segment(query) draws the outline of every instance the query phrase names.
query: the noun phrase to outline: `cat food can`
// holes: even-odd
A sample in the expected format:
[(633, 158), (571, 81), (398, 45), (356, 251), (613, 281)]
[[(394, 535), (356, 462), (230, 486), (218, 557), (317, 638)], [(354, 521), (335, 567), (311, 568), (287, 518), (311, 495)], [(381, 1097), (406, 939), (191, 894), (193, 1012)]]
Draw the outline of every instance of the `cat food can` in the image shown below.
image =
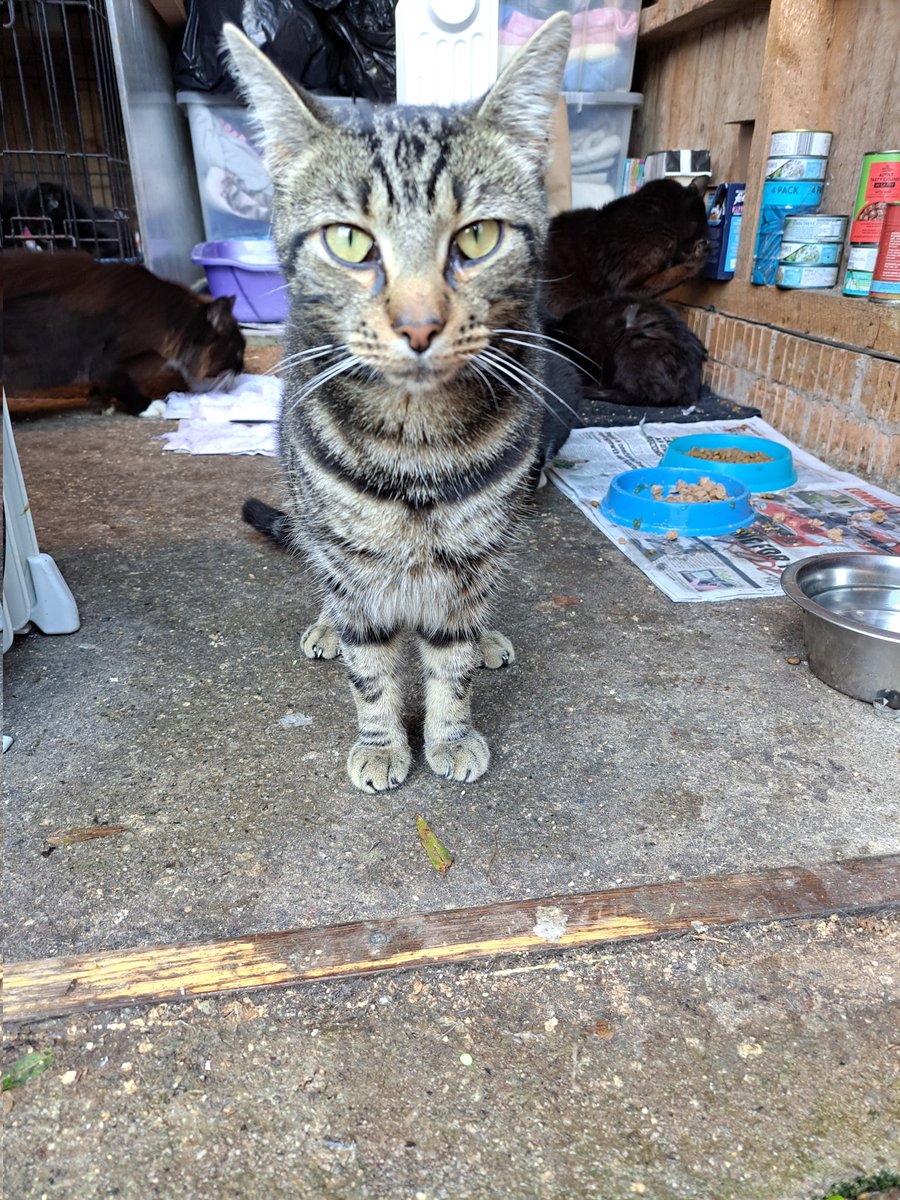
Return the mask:
[(900, 198), (900, 151), (867, 152), (864, 156), (849, 239), (854, 243), (877, 244), (880, 239), (881, 229), (888, 204)]
[(838, 271), (837, 265), (829, 266), (799, 266), (781, 264), (777, 267), (775, 279), (776, 285), (785, 288), (832, 288), (837, 283)]
[(848, 254), (845, 274), (842, 289), (844, 295), (855, 297), (864, 298), (868, 296), (878, 250), (877, 246), (851, 244), (848, 249)]
[(799, 130), (772, 132), (770, 143), (770, 155), (774, 157), (781, 156), (806, 156), (827, 157), (830, 151), (833, 134), (829, 131)]
[(888, 204), (885, 216), (869, 293), (869, 300), (880, 303), (893, 304), (900, 304), (900, 200)]
[(779, 261), (784, 264), (831, 266), (839, 263), (843, 248), (840, 242), (808, 243), (802, 242), (798, 243), (785, 240), (781, 244)]
[(823, 157), (772, 157), (768, 159), (765, 172), (765, 179), (804, 179), (818, 181), (824, 180), (827, 167), (828, 159)]
[(786, 241), (801, 243), (843, 242), (849, 219), (844, 215), (812, 214), (787, 216), (784, 227), (784, 237)]

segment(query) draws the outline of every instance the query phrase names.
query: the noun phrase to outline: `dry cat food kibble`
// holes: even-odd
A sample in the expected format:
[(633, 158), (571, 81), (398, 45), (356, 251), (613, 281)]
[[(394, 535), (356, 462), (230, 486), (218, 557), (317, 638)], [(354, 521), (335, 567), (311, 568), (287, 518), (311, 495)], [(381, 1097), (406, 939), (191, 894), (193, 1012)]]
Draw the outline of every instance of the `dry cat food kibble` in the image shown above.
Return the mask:
[(774, 461), (771, 456), (762, 451), (747, 451), (735, 446), (717, 447), (709, 447), (695, 446), (686, 452), (688, 456), (711, 461), (731, 463), (760, 463)]
[(667, 502), (673, 502), (706, 503), (727, 500), (728, 494), (724, 484), (712, 480), (708, 477), (702, 476), (698, 483), (688, 483), (680, 479), (665, 498)]

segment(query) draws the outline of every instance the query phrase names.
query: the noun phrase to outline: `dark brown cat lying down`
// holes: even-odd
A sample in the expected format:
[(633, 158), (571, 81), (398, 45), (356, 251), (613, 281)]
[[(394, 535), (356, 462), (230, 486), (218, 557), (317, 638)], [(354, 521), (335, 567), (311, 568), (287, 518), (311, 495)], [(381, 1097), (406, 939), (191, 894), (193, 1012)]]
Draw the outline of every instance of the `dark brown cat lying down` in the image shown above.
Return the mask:
[(76, 384), (90, 384), (92, 401), (102, 406), (114, 400), (127, 412), (137, 415), (153, 400), (175, 390), (201, 390), (228, 387), (243, 365), (244, 339), (232, 314), (233, 297), (207, 301), (178, 284), (161, 280), (142, 267), (123, 264), (101, 264), (82, 252), (37, 253), (25, 250), (3, 250), (0, 255), (4, 294), (4, 379), (10, 396)]
[(701, 271), (709, 254), (708, 225), (703, 197), (706, 176), (686, 187), (670, 179), (652, 181), (631, 195), (621, 197), (598, 209), (578, 209), (560, 213), (551, 220), (544, 260), (546, 284), (545, 302), (554, 316), (560, 317), (583, 303), (605, 298), (612, 293), (638, 293), (650, 296), (660, 296)]

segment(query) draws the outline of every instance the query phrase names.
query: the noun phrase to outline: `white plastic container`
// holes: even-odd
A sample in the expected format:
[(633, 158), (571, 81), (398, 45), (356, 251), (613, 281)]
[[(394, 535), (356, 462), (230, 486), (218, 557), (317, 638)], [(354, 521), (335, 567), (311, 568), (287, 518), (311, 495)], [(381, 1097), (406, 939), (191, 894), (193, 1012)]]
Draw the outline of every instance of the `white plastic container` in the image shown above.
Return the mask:
[(270, 229), (273, 186), (263, 162), (248, 111), (236, 100), (200, 92), (179, 91), (176, 98), (188, 115), (205, 232), (208, 241), (268, 237)]
[[(261, 147), (248, 110), (236, 99), (199, 92), (179, 91), (175, 97), (188, 116), (204, 225), (207, 241), (245, 240), (270, 237), (273, 185), (262, 158)], [(336, 114), (349, 113), (353, 104), (366, 105), (366, 101), (344, 97), (316, 96), (317, 100), (326, 105)]]
[(498, 67), (498, 4), (496, 0), (404, 0), (398, 0), (395, 11), (396, 39), (396, 78), (398, 103), (449, 105), (463, 103), (483, 95), (496, 79)]
[(569, 92), (628, 92), (631, 86), (640, 14), (641, 0), (518, 0), (513, 4), (504, 4), (499, 35), (499, 64), (501, 68), (516, 49), (525, 43), (541, 23), (557, 12), (564, 11), (572, 15), (573, 29), (571, 46), (563, 81), (563, 90)]
[(642, 94), (625, 92), (600, 93), (566, 93), (571, 153), (573, 207), (601, 207), (624, 192), (623, 163), (627, 156), (633, 112), (644, 102)]

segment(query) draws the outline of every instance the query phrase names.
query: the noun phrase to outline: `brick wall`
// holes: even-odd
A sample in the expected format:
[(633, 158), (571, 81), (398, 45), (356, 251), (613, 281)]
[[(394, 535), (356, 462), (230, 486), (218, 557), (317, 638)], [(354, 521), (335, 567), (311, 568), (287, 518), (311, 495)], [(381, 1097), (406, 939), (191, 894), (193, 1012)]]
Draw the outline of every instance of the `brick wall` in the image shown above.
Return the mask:
[(893, 490), (900, 488), (900, 362), (777, 330), (767, 326), (697, 308), (681, 307), (681, 314), (710, 351), (705, 378), (711, 388), (724, 397), (761, 409), (764, 418), (795, 442), (836, 467), (856, 473)]

